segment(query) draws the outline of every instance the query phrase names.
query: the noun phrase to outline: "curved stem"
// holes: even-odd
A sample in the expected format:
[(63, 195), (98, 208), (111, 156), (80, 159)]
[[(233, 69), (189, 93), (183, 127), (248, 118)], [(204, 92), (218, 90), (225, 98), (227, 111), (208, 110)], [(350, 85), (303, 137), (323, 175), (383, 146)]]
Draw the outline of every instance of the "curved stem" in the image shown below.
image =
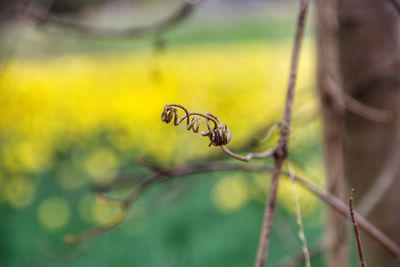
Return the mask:
[[(248, 162), (252, 160), (253, 159), (264, 159), (269, 157), (273, 157), (274, 149), (268, 149), (264, 151), (260, 152), (253, 152), (249, 153), (244, 156), (243, 156), (232, 151), (232, 150), (225, 146), (221, 146), (222, 151), (227, 155), (233, 158), (241, 161)], [(277, 129), (279, 124), (278, 123), (274, 123), (268, 130), (266, 135), (262, 139), (262, 141), (268, 140), (271, 136), (273, 132)]]
[(220, 121), (219, 120), (215, 118), (202, 113), (196, 112), (188, 112), (188, 110), (183, 106), (179, 104), (168, 104), (165, 106), (171, 107), (175, 107), (179, 108), (185, 112), (186, 114), (186, 115), (182, 117), (180, 122), (184, 120), (183, 119), (187, 117), (188, 121), (189, 119), (189, 117), (193, 115), (199, 116), (212, 121), (213, 122), (215, 127), (219, 126), (220, 125)]
[(214, 128), (219, 127), (217, 126), (221, 125), (221, 122), (217, 120), (214, 118), (202, 113), (196, 112), (191, 112), (190, 111), (189, 116), (194, 115), (202, 117), (213, 122), (214, 124)]
[(227, 155), (233, 158), (241, 161), (248, 162), (253, 159), (262, 159), (270, 157), (272, 157), (274, 152), (274, 149), (268, 149), (262, 152), (249, 153), (245, 156), (240, 155), (232, 151), (227, 147), (225, 146), (221, 146), (222, 151)]

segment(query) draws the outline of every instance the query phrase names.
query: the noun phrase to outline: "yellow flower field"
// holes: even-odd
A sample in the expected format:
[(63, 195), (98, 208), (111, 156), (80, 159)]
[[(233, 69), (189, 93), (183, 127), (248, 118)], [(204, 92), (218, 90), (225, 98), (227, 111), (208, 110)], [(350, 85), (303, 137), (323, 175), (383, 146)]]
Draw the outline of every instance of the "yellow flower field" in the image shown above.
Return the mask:
[[(7, 63), (0, 76), (0, 133), (1, 155), (0, 198), (15, 207), (27, 207), (33, 200), (38, 180), (29, 178), (33, 174), (39, 174), (54, 165), (55, 152), (63, 150), (65, 144), (72, 143), (78, 146), (101, 130), (108, 129), (108, 146), (101, 142), (85, 155), (71, 155), (73, 161), (92, 182), (103, 182), (118, 173), (122, 154), (132, 151), (152, 156), (163, 162), (181, 162), (187, 159), (219, 152), (215, 147), (209, 148), (207, 138), (185, 131), (184, 127), (175, 127), (160, 122), (160, 115), (165, 103), (181, 103), (191, 111), (209, 112), (219, 117), (233, 132), (231, 146), (239, 145), (249, 135), (269, 123), (279, 121), (284, 101), (291, 51), (289, 43), (273, 43), (265, 45), (258, 44), (213, 46), (189, 46), (169, 49), (159, 55), (148, 49), (139, 53), (95, 56), (67, 55), (49, 59), (14, 59)], [(316, 135), (316, 123), (307, 123), (306, 117), (316, 111), (313, 88), (314, 69), (311, 43), (306, 42), (302, 54), (295, 108), (296, 114), (291, 145), (299, 145)], [(229, 181), (222, 179), (211, 194), (217, 206), (223, 210), (228, 211), (239, 207), (255, 195), (254, 187), (260, 188), (263, 182), (257, 182), (257, 176), (252, 180), (244, 180), (236, 174)], [(68, 174), (68, 167), (60, 166), (56, 178), (62, 189), (71, 190), (81, 187), (87, 180)], [(40, 210), (40, 217), (44, 216), (46, 207), (54, 208), (54, 203), (46, 203)], [(304, 205), (310, 197), (306, 194), (300, 194)], [(55, 228), (61, 223), (47, 223), (49, 228)], [(291, 195), (287, 193), (287, 203), (291, 205)], [(227, 190), (225, 185), (231, 186), (235, 190)], [(61, 200), (57, 199), (61, 206), (67, 205)], [(282, 192), (288, 191), (283, 187)]]

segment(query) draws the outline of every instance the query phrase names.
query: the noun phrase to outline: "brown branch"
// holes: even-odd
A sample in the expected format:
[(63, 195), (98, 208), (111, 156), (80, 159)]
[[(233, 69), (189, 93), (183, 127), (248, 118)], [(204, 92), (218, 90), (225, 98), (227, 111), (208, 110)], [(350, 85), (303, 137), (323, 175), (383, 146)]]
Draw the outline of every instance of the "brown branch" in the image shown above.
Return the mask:
[[(69, 234), (64, 237), (64, 242), (69, 244), (73, 244), (82, 242), (88, 240), (106, 233), (113, 229), (122, 223), (128, 214), (130, 208), (136, 200), (142, 196), (153, 184), (158, 183), (169, 177), (168, 173), (161, 171), (160, 167), (160, 173), (153, 174), (146, 179), (141, 182), (124, 200), (118, 200), (112, 199), (112, 201), (116, 201), (119, 203), (120, 211), (112, 220), (102, 225), (100, 225), (82, 233), (78, 234)], [(179, 175), (179, 168), (176, 170)], [(106, 196), (102, 198), (107, 199)]]
[(120, 224), (125, 218), (128, 212), (130, 205), (131, 204), (126, 201), (120, 201), (119, 205), (120, 209), (119, 213), (111, 220), (108, 222), (104, 224), (94, 228), (88, 231), (86, 231), (81, 234), (69, 234), (64, 237), (64, 242), (68, 244), (73, 244), (82, 242), (88, 240), (92, 239), (107, 232), (108, 232)]
[(395, 55), (392, 59), (387, 59), (383, 61), (368, 67), (365, 72), (361, 76), (357, 77), (353, 77), (351, 82), (346, 86), (345, 91), (349, 93), (353, 98), (359, 98), (361, 94), (365, 94), (366, 89), (367, 91), (385, 83), (392, 82), (398, 79), (398, 69), (400, 66), (400, 57)]
[(282, 167), (283, 164), (288, 155), (288, 140), (290, 129), (293, 103), (297, 74), (299, 57), (302, 38), (304, 33), (305, 23), (309, 1), (310, 0), (301, 0), (299, 10), (296, 28), (296, 33), (293, 48), (288, 86), (287, 91), (284, 114), (280, 127), (280, 139), (274, 153), (275, 162), (274, 167), (270, 190), (266, 200), (266, 204), (264, 212), (264, 216), (261, 230), (255, 265), (257, 267), (263, 267), (265, 264), (266, 258), (268, 251), (269, 240), (273, 221), (274, 211), (275, 211), (276, 197), (279, 184), (279, 179)]
[[(247, 172), (251, 172), (272, 173), (275, 169), (270, 167), (251, 164), (233, 163), (220, 162), (217, 161), (213, 162), (207, 162), (188, 165), (177, 166), (169, 168), (159, 168), (163, 173), (150, 174), (148, 178), (144, 180), (137, 186), (136, 190), (132, 191), (128, 197), (124, 200), (129, 208), (134, 204), (137, 199), (141, 196), (153, 185), (173, 179), (175, 177), (179, 177), (203, 173), (216, 172), (238, 171)], [(316, 185), (298, 176), (293, 176), (291, 179), (334, 209), (340, 214), (348, 219), (350, 219), (347, 206), (338, 198)], [(364, 217), (357, 213), (355, 215), (360, 227), (368, 234), (385, 248), (396, 258), (400, 258), (400, 247), (372, 224), (367, 221)], [(102, 230), (91, 230), (97, 235), (91, 234), (90, 238), (103, 234), (112, 228), (106, 231)], [(76, 238), (69, 243), (75, 243), (83, 241), (87, 239)], [(281, 172), (280, 174), (287, 178), (289, 177), (289, 173), (285, 172)], [(121, 223), (124, 220), (120, 220), (113, 228)], [(101, 225), (98, 229), (103, 229)]]
[(260, 237), (255, 267), (262, 267), (264, 266), (269, 244), (269, 239), (271, 231), (274, 212), (275, 211), (276, 197), (278, 188), (280, 173), (281, 168), (285, 158), (278, 159), (275, 162), (274, 168), (272, 176), (271, 187), (267, 200), (264, 212), (264, 217)]
[(361, 239), (357, 222), (355, 218), (353, 207), (353, 197), (355, 190), (356, 189), (352, 189), (351, 192), (351, 194), (349, 198), (349, 211), (353, 226), (355, 234), (357, 244), (357, 248), (361, 267), (367, 267), (367, 265), (364, 259), (362, 247)]
[(187, 19), (195, 10), (198, 4), (205, 0), (184, 0), (180, 7), (169, 16), (159, 21), (149, 25), (140, 27), (134, 27), (122, 29), (114, 29), (100, 28), (95, 26), (89, 25), (69, 19), (45, 13), (46, 12), (30, 9), (25, 9), (25, 7), (20, 7), (16, 17), (26, 17), (35, 21), (41, 24), (49, 24), (73, 30), (79, 33), (96, 37), (141, 37), (152, 33), (158, 34), (179, 23)]
[[(355, 211), (355, 217), (357, 220), (360, 227), (374, 239), (384, 247), (397, 259), (400, 259), (400, 247), (393, 241), (381, 231), (377, 228), (361, 215)], [(318, 197), (341, 215), (349, 219), (350, 219), (347, 206), (337, 197), (330, 193), (309, 182), (302, 179), (297, 179), (298, 183), (300, 184), (309, 191)]]
[(330, 86), (326, 88), (327, 92), (334, 101), (340, 106), (364, 118), (377, 122), (387, 122), (393, 119), (393, 113), (387, 110), (383, 110), (369, 106), (359, 101), (348, 94), (347, 94), (345, 90), (342, 90), (336, 81), (335, 82), (329, 74), (326, 81), (330, 83)]

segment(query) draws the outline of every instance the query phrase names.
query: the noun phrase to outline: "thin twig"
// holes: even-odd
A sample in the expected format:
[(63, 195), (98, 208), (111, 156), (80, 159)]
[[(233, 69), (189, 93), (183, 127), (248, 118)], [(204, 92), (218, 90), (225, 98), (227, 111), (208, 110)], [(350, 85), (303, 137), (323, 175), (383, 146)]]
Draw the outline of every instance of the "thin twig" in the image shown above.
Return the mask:
[(234, 152), (227, 147), (225, 146), (221, 146), (222, 151), (227, 155), (233, 158), (241, 161), (248, 162), (252, 160), (253, 159), (264, 159), (270, 157), (272, 157), (274, 153), (274, 149), (268, 149), (264, 151), (260, 152), (255, 152), (249, 153), (245, 156), (240, 155)]
[(275, 234), (275, 235), (279, 240), (279, 241), (283, 246), (285, 249), (285, 254), (293, 255), (298, 252), (297, 245), (295, 238), (292, 234), (291, 230), (291, 226), (288, 221), (286, 216), (284, 216), (282, 212), (277, 211), (274, 220), (274, 227), (272, 230)]
[(305, 23), (309, 1), (310, 0), (301, 0), (299, 10), (296, 29), (296, 33), (293, 48), (293, 52), (291, 62), (290, 73), (288, 85), (284, 112), (280, 130), (280, 139), (274, 153), (275, 162), (269, 195), (267, 197), (262, 226), (260, 235), (260, 239), (255, 264), (256, 267), (264, 267), (268, 250), (269, 241), (276, 201), (276, 197), (279, 184), (279, 179), (283, 163), (287, 157), (288, 153), (288, 140), (290, 129), (293, 103), (297, 74), (299, 57), (302, 38), (304, 33)]
[[(268, 149), (264, 151), (260, 152), (253, 152), (249, 153), (245, 156), (240, 155), (232, 151), (232, 150), (225, 146), (221, 146), (222, 151), (227, 155), (231, 157), (242, 161), (247, 162), (251, 161), (253, 159), (264, 159), (270, 157), (272, 157), (274, 153), (274, 149)], [(273, 132), (277, 129), (278, 125), (279, 124), (272, 124), (272, 125), (268, 127), (267, 132), (263, 138), (263, 140), (268, 140), (271, 136)]]
[(353, 207), (353, 196), (355, 191), (354, 187), (351, 191), (351, 194), (349, 198), (349, 209), (350, 215), (352, 222), (355, 234), (357, 244), (357, 248), (361, 267), (367, 267), (367, 265), (364, 258), (363, 253), (361, 239), (359, 231), (357, 222), (355, 218)]
[(120, 205), (119, 203), (120, 210), (116, 216), (113, 219), (106, 223), (92, 229), (88, 231), (86, 231), (81, 234), (69, 234), (64, 237), (64, 242), (68, 244), (73, 244), (78, 243), (92, 239), (105, 233), (108, 232), (120, 224), (125, 218), (128, 212), (130, 205), (127, 201), (119, 201)]

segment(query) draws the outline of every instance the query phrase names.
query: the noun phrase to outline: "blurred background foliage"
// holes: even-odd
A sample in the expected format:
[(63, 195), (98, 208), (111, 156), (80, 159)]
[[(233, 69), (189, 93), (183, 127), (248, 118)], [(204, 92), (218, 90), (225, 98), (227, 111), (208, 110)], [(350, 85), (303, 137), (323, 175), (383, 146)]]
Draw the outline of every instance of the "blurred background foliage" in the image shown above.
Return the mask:
[[(179, 128), (161, 123), (160, 115), (165, 103), (181, 103), (191, 111), (210, 112), (227, 124), (233, 133), (231, 147), (238, 147), (266, 127), (279, 121), (284, 101), (294, 27), (295, 2), (251, 1), (247, 5), (236, 1), (217, 1), (202, 4), (192, 18), (160, 36), (143, 38), (91, 38), (50, 26), (36, 26), (26, 20), (6, 24), (1, 29), (0, 125), (0, 266), (248, 266), (253, 264), (258, 238), (268, 178), (263, 175), (236, 173), (216, 173), (179, 178), (155, 187), (133, 206), (123, 225), (101, 237), (73, 246), (63, 245), (64, 234), (80, 232), (111, 220), (118, 210), (114, 206), (98, 203), (94, 188), (100, 188), (118, 178), (137, 172), (146, 172), (136, 161), (144, 155), (166, 166), (222, 154), (218, 148), (209, 148), (207, 139)], [(308, 33), (302, 52), (291, 147), (291, 159), (298, 172), (318, 183), (322, 183), (322, 170), (320, 129), (314, 92), (314, 53), (312, 33)], [(290, 182), (284, 181), (279, 191), (279, 207), (274, 226), (269, 262), (275, 263), (301, 251), (296, 230)], [(80, 1), (57, 1), (52, 12), (72, 14), (78, 19), (105, 18), (104, 25), (120, 16), (123, 26), (127, 1), (100, 1), (91, 9), (80, 7)], [(320, 206), (315, 198), (298, 188), (310, 248), (320, 239), (323, 221)], [(160, 14), (174, 8), (179, 2), (137, 1), (133, 13), (156, 21)], [(278, 136), (276, 132), (270, 139), (262, 141), (257, 150), (274, 145)], [(116, 197), (124, 197), (130, 188), (109, 193)], [(313, 262), (317, 267), (322, 259), (318, 256)]]

